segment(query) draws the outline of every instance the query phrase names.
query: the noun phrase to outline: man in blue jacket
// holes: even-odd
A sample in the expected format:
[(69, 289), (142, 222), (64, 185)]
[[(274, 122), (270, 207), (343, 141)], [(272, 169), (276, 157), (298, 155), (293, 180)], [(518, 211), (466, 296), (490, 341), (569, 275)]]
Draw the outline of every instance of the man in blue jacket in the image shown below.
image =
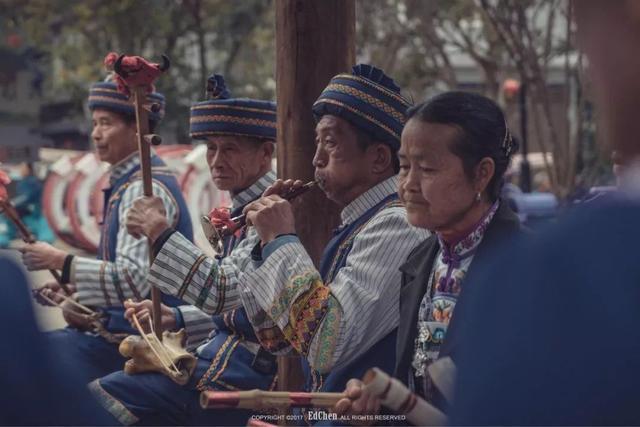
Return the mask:
[[(129, 299), (140, 300), (149, 296), (150, 288), (147, 278), (149, 267), (149, 251), (147, 239), (136, 239), (127, 232), (124, 219), (134, 200), (143, 194), (139, 155), (137, 149), (136, 127), (134, 106), (128, 98), (118, 91), (114, 83), (108, 81), (92, 84), (87, 104), (92, 113), (93, 129), (91, 135), (98, 157), (111, 165), (109, 187), (104, 190), (104, 211), (97, 259), (72, 255), (47, 243), (40, 242), (22, 247), (23, 261), (29, 270), (51, 269), (62, 270), (63, 281), (68, 282), (77, 302), (104, 312), (103, 326), (109, 334), (124, 334), (137, 333), (124, 318), (123, 302)], [(87, 377), (87, 382), (122, 368), (125, 360), (118, 352), (118, 345), (102, 334), (69, 327), (48, 333), (49, 338), (65, 346), (64, 357), (71, 360), (74, 366), (81, 366)], [(162, 201), (167, 220), (188, 239), (192, 239), (192, 228), (188, 210), (176, 178), (157, 155), (152, 154), (153, 191)], [(160, 110), (149, 114), (150, 128), (154, 128), (164, 115), (164, 97), (158, 93), (150, 93), (146, 100), (161, 105)], [(57, 294), (63, 292), (57, 283), (48, 283), (41, 292), (59, 301)], [(165, 303), (178, 306), (179, 300), (164, 296)]]

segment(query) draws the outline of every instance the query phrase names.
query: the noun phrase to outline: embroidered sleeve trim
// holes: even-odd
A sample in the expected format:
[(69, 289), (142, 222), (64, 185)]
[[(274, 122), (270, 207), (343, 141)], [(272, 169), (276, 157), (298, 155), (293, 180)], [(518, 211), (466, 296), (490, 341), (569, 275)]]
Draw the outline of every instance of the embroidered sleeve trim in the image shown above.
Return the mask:
[(120, 282), (115, 266), (111, 270), (111, 278), (118, 298), (121, 303), (124, 303), (125, 299), (125, 298)]
[(326, 314), (328, 307), (328, 297), (330, 293), (330, 289), (320, 282), (316, 282), (311, 290), (302, 294), (293, 304), (291, 308), (289, 322), (283, 330), (283, 333), (294, 348), (303, 355), (307, 357), (309, 348), (319, 326)]
[(200, 255), (191, 267), (182, 284), (177, 295), (178, 298), (182, 299), (194, 276), (201, 264), (206, 259), (206, 255)]
[[(212, 286), (218, 275), (218, 269), (216, 263), (214, 262), (208, 275), (203, 287), (200, 292), (194, 304), (198, 308), (202, 309), (208, 295)], [(218, 314), (217, 310), (214, 314)]]
[(105, 276), (106, 272), (106, 264), (104, 261), (100, 266), (99, 275), (100, 285), (106, 304), (106, 306), (111, 306), (111, 301), (106, 288)]
[(314, 357), (309, 361), (314, 370), (324, 373), (329, 371), (334, 365), (333, 356), (338, 343), (338, 339), (340, 331), (340, 327), (342, 318), (342, 309), (338, 301), (333, 295), (329, 295), (327, 302), (327, 307), (324, 319), (316, 335), (318, 336), (313, 346), (310, 350), (310, 354)]
[(310, 355), (310, 348), (317, 334), (320, 334), (315, 353), (310, 361), (314, 368), (320, 370), (324, 367), (331, 365), (333, 353), (336, 345), (339, 332), (341, 316), (340, 306), (337, 300), (331, 294), (331, 289), (323, 283), (316, 273), (295, 278), (293, 288), (299, 288), (304, 283), (312, 282), (309, 289), (300, 294), (290, 306), (289, 321), (281, 332), (294, 349), (306, 357)]
[(216, 314), (221, 312), (224, 306), (225, 299), (226, 295), (226, 284), (227, 280), (224, 270), (221, 266), (215, 274), (215, 280), (217, 285), (217, 289), (218, 301), (215, 311)]
[(320, 276), (316, 271), (308, 271), (308, 272), (295, 276), (285, 285), (283, 290), (279, 294), (276, 301), (269, 310), (270, 317), (275, 321), (285, 315), (289, 315), (292, 304), (300, 295), (303, 292), (307, 291), (316, 283), (322, 283)]
[(141, 295), (140, 294), (133, 281), (129, 272), (128, 268), (124, 268), (123, 270), (126, 283), (127, 283), (132, 293), (136, 299), (136, 301), (142, 301)]

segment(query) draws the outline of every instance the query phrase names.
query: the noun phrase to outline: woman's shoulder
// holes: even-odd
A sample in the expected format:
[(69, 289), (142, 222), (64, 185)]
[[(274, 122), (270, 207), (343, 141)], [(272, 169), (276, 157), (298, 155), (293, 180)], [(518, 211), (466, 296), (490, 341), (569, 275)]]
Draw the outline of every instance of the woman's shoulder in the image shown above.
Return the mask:
[(431, 234), (419, 244), (410, 251), (404, 264), (400, 268), (400, 270), (406, 273), (414, 274), (422, 267), (424, 263), (428, 262), (429, 254), (431, 254), (438, 242), (435, 234)]

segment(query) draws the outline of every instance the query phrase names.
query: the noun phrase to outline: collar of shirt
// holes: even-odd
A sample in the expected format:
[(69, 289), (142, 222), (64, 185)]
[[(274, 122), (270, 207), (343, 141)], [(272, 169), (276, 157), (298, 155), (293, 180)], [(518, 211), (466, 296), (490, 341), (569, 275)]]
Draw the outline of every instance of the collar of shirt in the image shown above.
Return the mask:
[(348, 224), (354, 221), (389, 195), (397, 192), (397, 184), (398, 180), (397, 176), (393, 176), (377, 184), (359, 196), (345, 207), (341, 213), (341, 220), (343, 225)]
[(276, 173), (273, 171), (269, 171), (249, 187), (232, 197), (232, 210), (239, 208), (258, 198), (267, 188), (275, 182), (276, 178)]
[(110, 167), (110, 176), (109, 181), (111, 186), (120, 178), (125, 175), (129, 172), (134, 168), (140, 164), (140, 159), (137, 151), (135, 151), (117, 163)]
[(442, 250), (443, 261), (447, 264), (458, 261), (472, 254), (476, 249), (480, 243), (488, 226), (491, 222), (499, 206), (499, 200), (497, 200), (484, 215), (479, 222), (472, 227), (469, 232), (465, 234), (453, 244), (448, 244), (438, 235), (439, 242)]

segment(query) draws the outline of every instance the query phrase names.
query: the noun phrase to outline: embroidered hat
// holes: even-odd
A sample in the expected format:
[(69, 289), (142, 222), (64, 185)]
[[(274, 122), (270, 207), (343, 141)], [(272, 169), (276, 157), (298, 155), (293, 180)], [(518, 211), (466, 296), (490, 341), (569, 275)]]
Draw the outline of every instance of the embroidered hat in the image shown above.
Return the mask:
[[(106, 81), (93, 84), (90, 89), (88, 100), (88, 108), (92, 111), (96, 109), (103, 109), (127, 115), (135, 116), (135, 109), (132, 100), (127, 98), (127, 96), (117, 90), (116, 84), (110, 81)], [(156, 92), (147, 95), (147, 102), (159, 104), (160, 108), (158, 112), (149, 111), (149, 118), (152, 122), (157, 123), (164, 117), (165, 111), (165, 99), (163, 95)]]
[(232, 98), (221, 75), (213, 74), (207, 79), (207, 88), (208, 100), (192, 104), (190, 115), (190, 136), (195, 139), (204, 139), (208, 136), (219, 135), (235, 135), (269, 139), (275, 141), (276, 137), (276, 104), (270, 101), (256, 100), (244, 98)]
[(397, 148), (400, 144), (400, 136), (406, 120), (406, 111), (410, 105), (409, 101), (400, 94), (400, 88), (382, 70), (366, 64), (360, 64), (353, 67), (351, 74), (340, 74), (332, 78), (328, 85), (313, 105), (313, 112), (317, 120), (324, 115), (330, 114), (343, 118), (381, 142), (385, 142)]

